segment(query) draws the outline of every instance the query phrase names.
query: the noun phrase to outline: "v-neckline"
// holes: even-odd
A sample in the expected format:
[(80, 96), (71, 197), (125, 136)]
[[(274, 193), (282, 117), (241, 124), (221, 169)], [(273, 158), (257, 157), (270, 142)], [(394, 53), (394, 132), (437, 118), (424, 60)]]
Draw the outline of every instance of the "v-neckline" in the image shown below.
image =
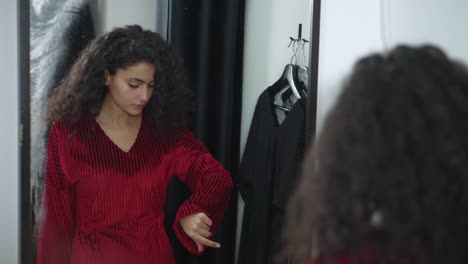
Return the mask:
[(94, 117), (94, 121), (95, 125), (100, 132), (104, 137), (106, 141), (110, 143), (117, 151), (125, 155), (127, 155), (134, 151), (138, 143), (142, 133), (144, 126), (144, 118), (142, 115), (142, 118), (140, 126), (136, 137), (133, 143), (127, 151), (124, 150), (114, 142), (104, 130), (95, 118)]

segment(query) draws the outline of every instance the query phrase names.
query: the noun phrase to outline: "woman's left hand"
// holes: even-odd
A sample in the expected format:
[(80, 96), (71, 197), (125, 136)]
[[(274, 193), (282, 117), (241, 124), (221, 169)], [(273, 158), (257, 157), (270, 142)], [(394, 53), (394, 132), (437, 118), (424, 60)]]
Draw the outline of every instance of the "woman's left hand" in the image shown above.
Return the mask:
[(185, 217), (180, 220), (180, 224), (185, 232), (189, 237), (193, 239), (197, 246), (199, 252), (203, 251), (205, 245), (214, 248), (219, 248), (220, 244), (216, 242), (209, 239), (213, 234), (209, 231), (212, 224), (211, 220), (206, 214), (202, 213), (196, 213), (198, 214), (190, 215)]

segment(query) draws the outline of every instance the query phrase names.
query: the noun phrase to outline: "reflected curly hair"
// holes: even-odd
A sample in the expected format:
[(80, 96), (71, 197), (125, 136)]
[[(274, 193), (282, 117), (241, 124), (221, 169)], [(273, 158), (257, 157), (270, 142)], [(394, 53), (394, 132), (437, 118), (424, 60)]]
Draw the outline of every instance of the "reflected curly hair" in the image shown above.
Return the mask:
[(188, 75), (180, 59), (170, 47), (158, 34), (148, 30), (143, 30), (139, 25), (132, 25), (121, 28), (117, 28), (95, 39), (83, 50), (78, 58), (52, 95), (48, 105), (48, 121), (50, 125), (59, 120), (64, 120), (74, 124), (86, 113), (90, 111), (92, 118), (98, 115), (107, 92), (104, 75), (107, 69), (112, 76), (119, 68), (123, 69), (136, 63), (144, 61), (155, 65), (155, 90), (144, 110), (152, 116), (155, 124), (166, 132), (179, 131), (187, 127), (190, 112), (194, 110), (193, 95), (189, 88)]
[(366, 57), (358, 61), (335, 106), (329, 114), (315, 146), (310, 149), (306, 157), (300, 182), (289, 204), (287, 224), (285, 233), (286, 247), (284, 254), (292, 256), (297, 263), (303, 263), (314, 258), (322, 263), (335, 263), (340, 258), (346, 256), (354, 263), (396, 263), (401, 264), (466, 263), (468, 259), (468, 247), (466, 241), (468, 237), (468, 72), (465, 66), (448, 58), (441, 50), (428, 45), (418, 47), (400, 46), (383, 55), (377, 54)]

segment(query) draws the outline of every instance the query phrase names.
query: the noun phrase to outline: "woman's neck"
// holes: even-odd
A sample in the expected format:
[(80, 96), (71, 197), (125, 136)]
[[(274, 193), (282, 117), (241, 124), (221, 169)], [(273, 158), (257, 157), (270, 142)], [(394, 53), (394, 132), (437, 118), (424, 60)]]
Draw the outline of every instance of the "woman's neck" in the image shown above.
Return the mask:
[(135, 116), (130, 115), (118, 106), (113, 100), (110, 96), (106, 96), (103, 103), (100, 111), (96, 118), (100, 125), (104, 125), (107, 127), (112, 127), (116, 128), (129, 127), (139, 126), (141, 121), (142, 117), (141, 115)]

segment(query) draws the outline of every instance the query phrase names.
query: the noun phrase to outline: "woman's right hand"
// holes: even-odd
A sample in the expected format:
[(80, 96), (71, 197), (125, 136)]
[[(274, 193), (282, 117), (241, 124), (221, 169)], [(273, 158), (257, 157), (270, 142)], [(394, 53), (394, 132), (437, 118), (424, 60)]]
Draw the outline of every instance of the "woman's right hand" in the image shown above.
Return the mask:
[(211, 220), (206, 214), (202, 213), (199, 213), (191, 215), (185, 217), (180, 220), (180, 224), (185, 233), (192, 239), (193, 239), (197, 246), (199, 252), (202, 252), (204, 250), (204, 246), (215, 248), (219, 248), (220, 244), (216, 242), (209, 239), (214, 235), (210, 232), (210, 228), (212, 224)]

